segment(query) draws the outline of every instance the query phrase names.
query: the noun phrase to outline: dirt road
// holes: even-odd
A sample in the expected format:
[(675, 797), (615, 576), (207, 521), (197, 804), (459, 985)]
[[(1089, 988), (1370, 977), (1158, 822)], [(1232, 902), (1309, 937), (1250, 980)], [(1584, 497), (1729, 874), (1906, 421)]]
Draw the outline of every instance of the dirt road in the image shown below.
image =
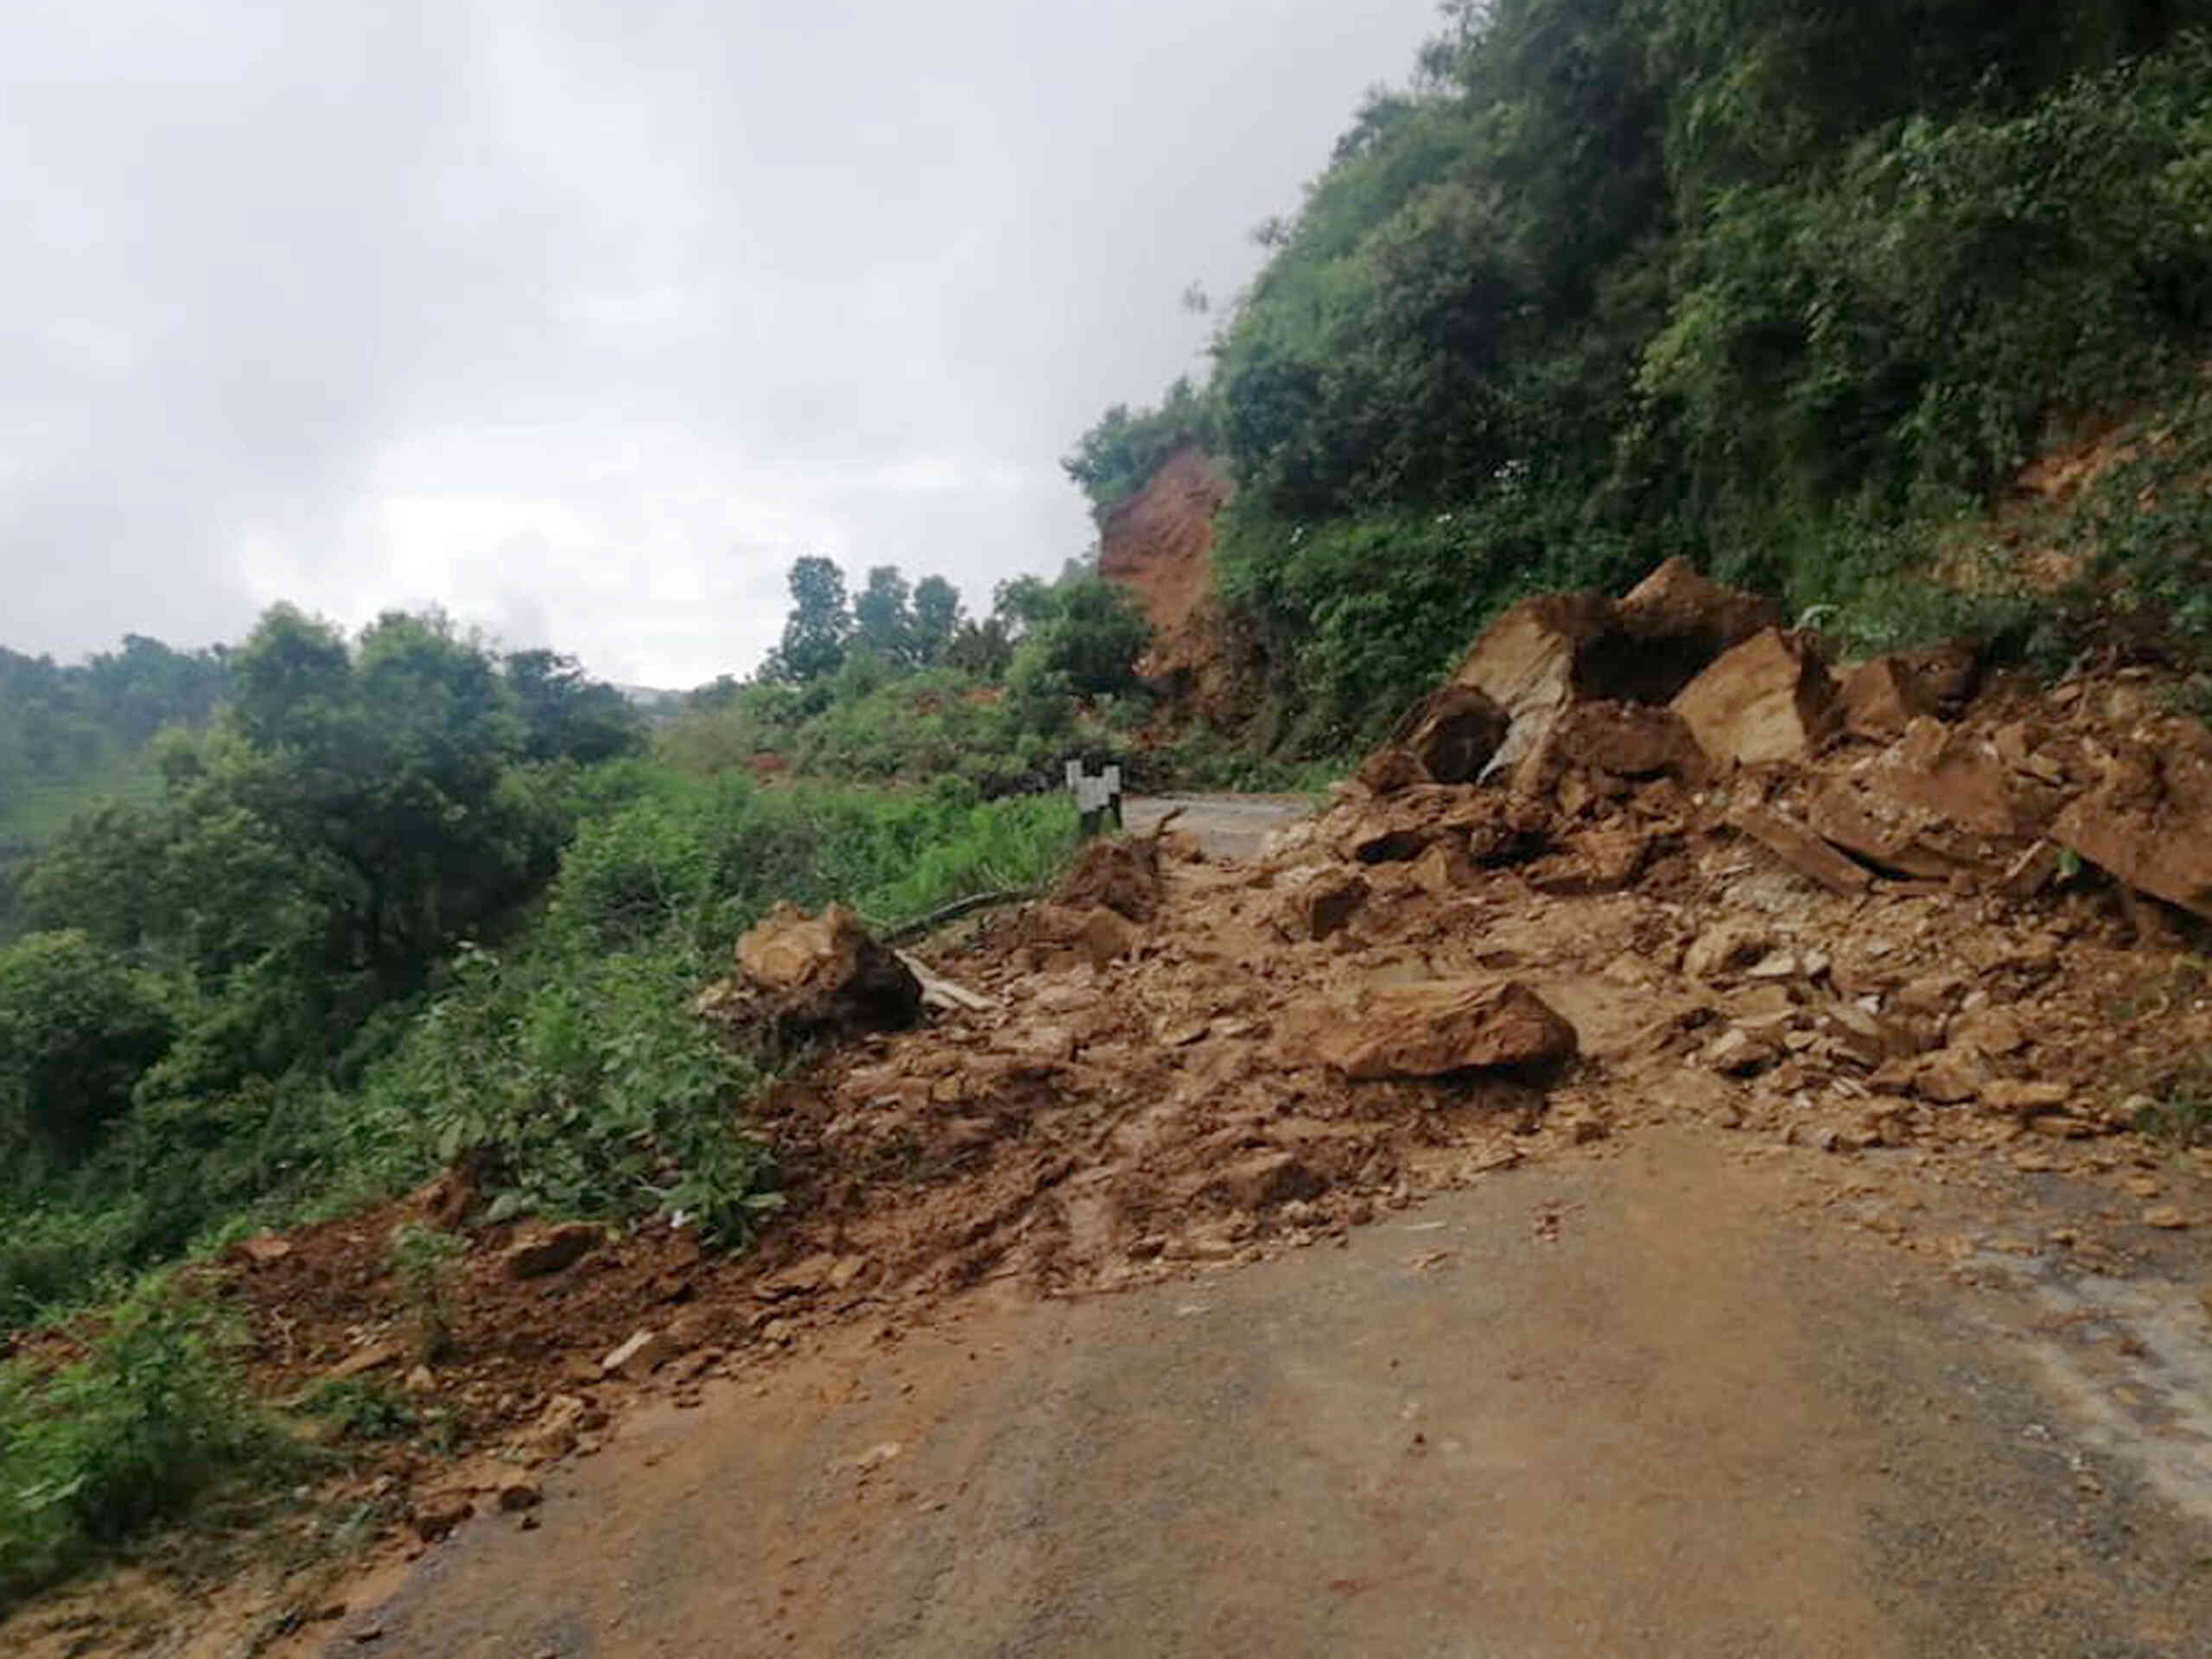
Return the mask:
[[(2189, 1295), (2138, 1282), (2127, 1304), (2036, 1284), (2000, 1239), (1942, 1271), (1815, 1217), (1802, 1157), (1658, 1130), (1587, 1161), (1508, 1173), (1283, 1260), (1125, 1295), (1041, 1303), (975, 1297), (925, 1329), (853, 1328), (776, 1367), (718, 1383), (696, 1410), (649, 1406), (602, 1455), (556, 1475), (535, 1529), (487, 1516), (429, 1554), (381, 1611), (351, 1613), (327, 1649), (505, 1659), (594, 1655), (1225, 1655), (2145, 1656), (2212, 1652), (2212, 1536), (2202, 1519), (2206, 1445), (2195, 1424), (2212, 1367)], [(2147, 1431), (2108, 1404), (2113, 1390), (2143, 1407)]]

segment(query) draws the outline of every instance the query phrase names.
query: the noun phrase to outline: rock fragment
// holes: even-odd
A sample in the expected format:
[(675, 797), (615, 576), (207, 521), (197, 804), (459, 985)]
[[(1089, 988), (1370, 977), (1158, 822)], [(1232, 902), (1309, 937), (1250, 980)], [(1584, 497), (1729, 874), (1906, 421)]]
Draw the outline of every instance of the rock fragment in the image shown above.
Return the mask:
[(530, 1230), (509, 1244), (500, 1255), (502, 1270), (508, 1279), (520, 1281), (556, 1274), (575, 1264), (604, 1239), (602, 1230), (588, 1223), (570, 1222)]
[(1496, 701), (1474, 685), (1449, 684), (1415, 707), (1403, 722), (1398, 746), (1431, 783), (1459, 785), (1477, 780), (1503, 742), (1512, 718)]
[(601, 1363), (605, 1375), (621, 1376), (632, 1382), (640, 1381), (684, 1351), (686, 1344), (668, 1330), (640, 1330), (610, 1352)]
[(1565, 851), (1537, 861), (1528, 869), (1527, 880), (1538, 893), (1563, 897), (1594, 896), (1624, 892), (1635, 885), (1644, 868), (1652, 850), (1652, 838), (1631, 830), (1608, 829), (1589, 831), (1575, 838)]
[(1872, 884), (1872, 874), (1821, 839), (1773, 809), (1751, 802), (1742, 802), (1729, 815), (1730, 824), (1761, 844), (1789, 868), (1843, 897), (1862, 895)]
[(1688, 950), (1683, 963), (1684, 972), (1693, 978), (1709, 980), (1761, 960), (1772, 950), (1775, 941), (1771, 931), (1757, 923), (1740, 918), (1718, 923), (1700, 935)]
[(2101, 785), (2063, 810), (2050, 831), (2053, 840), (2134, 888), (2202, 917), (2212, 918), (2212, 753), (2203, 735), (2175, 728), (2159, 748), (2139, 743), (2126, 743), (2108, 760)]
[(1517, 981), (1448, 980), (1375, 990), (1357, 1019), (1347, 1020), (1332, 1009), (1319, 1012), (1312, 1046), (1317, 1057), (1355, 1082), (1394, 1077), (1436, 1077), (1471, 1071), (1541, 1068), (1573, 1057), (1578, 1047), (1575, 1029), (1530, 989)]
[(1325, 940), (1345, 926), (1369, 899), (1371, 891), (1370, 881), (1357, 873), (1329, 870), (1289, 887), (1280, 899), (1276, 920), (1282, 931), (1294, 940)]
[(1232, 1205), (1241, 1210), (1257, 1211), (1316, 1196), (1326, 1187), (1323, 1179), (1295, 1154), (1286, 1150), (1260, 1153), (1242, 1160), (1224, 1169), (1215, 1184)]
[(1823, 662), (1799, 639), (1770, 627), (1720, 657), (1674, 700), (1672, 706), (1688, 725), (1708, 759), (1721, 768), (1804, 761), (1835, 727), (1834, 683)]
[(1882, 741), (1901, 737), (1912, 720), (1936, 714), (1936, 703), (1907, 658), (1891, 653), (1859, 664), (1845, 677), (1839, 695), (1843, 728), (1853, 735)]
[(736, 1027), (753, 1027), (771, 1044), (785, 1046), (864, 1032), (906, 1029), (918, 1020), (923, 1001), (920, 983), (895, 953), (876, 941), (853, 912), (834, 904), (815, 917), (781, 902), (737, 944), (739, 979), (713, 986), (697, 1001), (698, 1011)]

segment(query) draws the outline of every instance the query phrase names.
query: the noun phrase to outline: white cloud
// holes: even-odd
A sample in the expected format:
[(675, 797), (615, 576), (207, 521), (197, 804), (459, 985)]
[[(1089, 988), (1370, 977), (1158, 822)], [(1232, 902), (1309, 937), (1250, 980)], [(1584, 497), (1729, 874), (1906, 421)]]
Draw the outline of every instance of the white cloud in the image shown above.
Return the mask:
[(613, 0), (353, 0), (278, 9), (250, 0), (81, 0), (0, 12), (0, 97), (16, 141), (0, 150), (0, 299), (32, 326), (0, 339), (0, 563), (11, 593), (0, 643), (71, 656), (137, 630), (190, 645), (239, 633), (276, 597), (357, 622), (391, 605), (435, 602), (523, 644), (551, 644), (623, 680), (679, 684), (751, 666), (780, 627), (783, 570), (801, 552), (953, 576), (977, 605), (1007, 575), (1055, 569), (1091, 539), (1087, 517), (1056, 461), (1108, 403), (1147, 399), (1191, 362), (1206, 327), (1175, 305), (1188, 282), (1230, 293), (1253, 267), (1249, 226), (1293, 205), (1367, 83), (1402, 74), (1430, 21), (1430, 0), (1348, 8), (1324, 0), (962, 1), (922, 9), (878, 0), (677, 0), (642, 9)]

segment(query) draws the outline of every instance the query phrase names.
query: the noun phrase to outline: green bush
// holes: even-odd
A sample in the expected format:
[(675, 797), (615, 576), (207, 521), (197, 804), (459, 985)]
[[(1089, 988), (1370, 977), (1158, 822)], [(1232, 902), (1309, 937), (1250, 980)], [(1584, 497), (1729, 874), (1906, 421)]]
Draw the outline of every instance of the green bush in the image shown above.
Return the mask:
[(166, 1052), (173, 1036), (171, 1021), (159, 995), (123, 958), (97, 946), (82, 931), (35, 933), (0, 951), (0, 1156), (10, 1142), (29, 1143), (62, 1162), (81, 1159), (127, 1107), (137, 1079)]
[(224, 1363), (208, 1311), (156, 1284), (115, 1307), (85, 1358), (44, 1376), (20, 1361), (0, 1365), (0, 1601), (21, 1597), (111, 1552), (149, 1527), (176, 1516), (220, 1483), (283, 1463), (282, 1440), (248, 1408), (238, 1376)]
[(455, 986), (420, 1019), (396, 1055), (372, 1072), (359, 1109), (378, 1135), (413, 1147), (423, 1165), (448, 1164), (466, 1152), (487, 1153), (495, 1192), (492, 1218), (525, 1213), (626, 1217), (682, 1211), (709, 1233), (735, 1243), (746, 1236), (769, 1170), (760, 1143), (747, 1132), (739, 1110), (749, 1077), (689, 1006), (713, 969), (702, 956), (674, 943), (662, 949), (626, 951), (539, 950), (510, 960), (477, 950), (462, 963)]
[(512, 950), (469, 950), (456, 964), (453, 983), (370, 1075), (354, 1122), (358, 1157), (416, 1169), (448, 1162), (466, 1151), (489, 1151), (497, 1216), (528, 1211), (626, 1218), (681, 1213), (713, 1236), (739, 1241), (774, 1198), (766, 1149), (744, 1125), (741, 1103), (755, 1080), (689, 1007), (703, 984), (727, 973), (731, 943), (779, 899), (811, 908), (840, 899), (880, 922), (903, 921), (974, 892), (1041, 883), (1073, 848), (1073, 808), (1059, 798), (978, 804), (960, 787), (902, 796), (760, 789), (741, 779), (671, 785), (584, 828), (566, 860), (539, 930)]
[(1310, 754), (1351, 753), (1374, 738), (1452, 666), (1484, 621), (1517, 597), (1547, 588), (1619, 583), (1639, 574), (1653, 547), (1586, 524), (1576, 500), (1526, 481), (1462, 511), (1377, 513), (1306, 524), (1286, 524), (1240, 505), (1228, 514), (1218, 559), (1224, 596), (1259, 624), (1281, 702), (1295, 709), (1293, 747)]

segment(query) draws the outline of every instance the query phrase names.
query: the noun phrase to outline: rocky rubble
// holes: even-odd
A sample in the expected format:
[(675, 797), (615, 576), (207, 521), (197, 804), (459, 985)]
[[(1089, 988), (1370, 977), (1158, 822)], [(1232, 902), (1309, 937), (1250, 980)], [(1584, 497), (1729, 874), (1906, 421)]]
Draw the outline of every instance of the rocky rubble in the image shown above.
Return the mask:
[[(692, 1402), (702, 1380), (836, 1319), (903, 1319), (936, 1298), (994, 1282), (1052, 1295), (1104, 1290), (1321, 1243), (1413, 1196), (1547, 1156), (1611, 1157), (1639, 1123), (1664, 1119), (1874, 1175), (1948, 1158), (2138, 1185), (2146, 1179), (2134, 1122), (2212, 1036), (2212, 985), (2169, 945), (2212, 908), (2212, 745), (2123, 671), (2046, 690), (1980, 674), (1967, 651), (1886, 658), (1838, 671), (1818, 640), (1675, 563), (1626, 596), (1552, 595), (1510, 610), (1331, 804), (1243, 863), (1205, 862), (1169, 836), (1094, 843), (1048, 899), (894, 954), (846, 913), (778, 911), (739, 944), (737, 973), (698, 1004), (741, 1046), (818, 1045), (752, 1109), (773, 1151), (786, 1209), (749, 1254), (723, 1260), (683, 1232), (493, 1229), (462, 1300), (461, 1359), (431, 1386), (461, 1392), (528, 1465), (591, 1444), (617, 1391), (647, 1389)], [(383, 1272), (376, 1221), (242, 1254), (236, 1283), (294, 1380), (326, 1374), (388, 1338), (358, 1313)]]

